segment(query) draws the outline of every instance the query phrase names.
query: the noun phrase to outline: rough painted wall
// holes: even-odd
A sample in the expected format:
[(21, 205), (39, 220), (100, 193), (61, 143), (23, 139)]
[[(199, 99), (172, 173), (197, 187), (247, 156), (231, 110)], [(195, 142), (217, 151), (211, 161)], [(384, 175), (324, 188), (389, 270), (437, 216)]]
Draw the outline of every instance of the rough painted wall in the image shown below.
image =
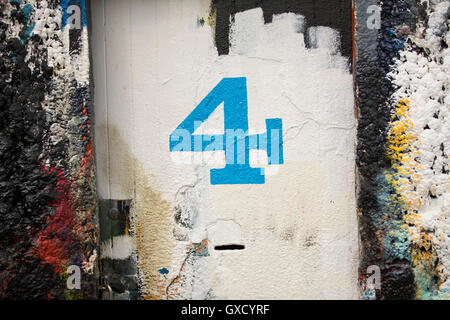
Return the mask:
[[(382, 1), (381, 5), (374, 1), (356, 1), (356, 49), (355, 72), (357, 103), (359, 112), (357, 161), (359, 176), (359, 189), (358, 208), (360, 220), (361, 253), (360, 276), (363, 299), (449, 299), (450, 276), (449, 157), (449, 84), (450, 66), (448, 21), (449, 1), (412, 1)], [(366, 287), (367, 267), (377, 265), (381, 271), (381, 287), (377, 289)], [(380, 22), (377, 28), (367, 28), (373, 21), (373, 10), (367, 11), (370, 5), (379, 5)]]
[[(84, 0), (68, 1), (1, 0), (0, 8), (0, 199), (0, 299), (64, 299), (95, 298), (97, 294), (94, 272), (96, 255), (95, 196), (95, 182), (93, 178), (93, 144), (91, 128), (91, 107), (89, 93), (89, 56), (86, 9)], [(72, 265), (81, 268), (81, 290), (68, 290), (66, 284), (67, 268)], [(70, 16), (67, 10), (70, 5), (77, 5), (80, 10), (80, 29), (70, 29), (68, 25)]]
[[(352, 10), (350, 1), (341, 1), (331, 7), (327, 1), (265, 1), (262, 8), (259, 1), (111, 1), (93, 1), (93, 65), (94, 69), (99, 193), (101, 199), (131, 200), (131, 227), (129, 232), (102, 243), (102, 259), (136, 259), (139, 268), (140, 292), (142, 299), (293, 298), (358, 298), (357, 273), (358, 254), (355, 185), (355, 156), (356, 125), (351, 68), (352, 36)], [(226, 166), (224, 152), (170, 152), (170, 135), (222, 79), (246, 76), (249, 127), (253, 135), (266, 131), (266, 119), (282, 119), (284, 164), (268, 165), (268, 153), (250, 150), (250, 166), (265, 169), (265, 183), (259, 184), (213, 185), (210, 170)], [(230, 107), (225, 101), (225, 107), (219, 107), (195, 133), (219, 134), (224, 131), (225, 114)], [(233, 93), (243, 89), (241, 84)]]
[[(450, 287), (449, 180), (449, 103), (448, 0), (354, 1), (353, 34), (351, 1), (331, 1), (129, 0), (94, 0), (92, 18), (98, 167), (98, 197), (108, 205), (110, 200), (119, 200), (118, 212), (130, 212), (130, 217), (115, 217), (116, 210), (106, 209), (117, 232), (101, 237), (101, 271), (118, 274), (111, 284), (116, 298), (170, 299), (261, 298), (353, 298), (374, 299), (448, 299)], [(85, 299), (98, 297), (96, 269), (98, 234), (97, 229), (89, 75), (90, 70), (86, 4), (84, 0), (0, 0), (0, 299)], [(224, 153), (170, 153), (170, 134), (224, 77), (246, 77), (249, 126), (252, 134), (261, 134), (266, 128), (266, 119), (282, 119), (283, 163), (268, 165), (269, 152), (250, 150), (250, 165), (265, 169), (265, 184), (211, 185), (211, 169), (225, 166)], [(212, 135), (224, 130), (224, 108), (219, 108), (198, 131)], [(81, 290), (67, 290), (68, 267), (76, 265), (82, 270)], [(71, 4), (80, 7), (80, 28), (69, 29)], [(359, 218), (360, 256), (358, 293), (356, 214)], [(381, 269), (380, 287), (370, 286), (374, 266)], [(124, 282), (132, 272), (139, 276), (139, 289)], [(356, 102), (357, 122), (352, 111)]]

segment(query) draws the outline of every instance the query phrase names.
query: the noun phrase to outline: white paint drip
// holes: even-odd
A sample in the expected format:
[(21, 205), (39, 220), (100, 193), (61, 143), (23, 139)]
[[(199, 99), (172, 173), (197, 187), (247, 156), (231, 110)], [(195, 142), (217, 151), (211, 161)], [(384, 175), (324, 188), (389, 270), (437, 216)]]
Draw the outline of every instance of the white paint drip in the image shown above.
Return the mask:
[(125, 235), (117, 236), (105, 241), (101, 244), (101, 258), (107, 258), (120, 260), (124, 260), (129, 258), (133, 253), (136, 247), (134, 241), (132, 237)]

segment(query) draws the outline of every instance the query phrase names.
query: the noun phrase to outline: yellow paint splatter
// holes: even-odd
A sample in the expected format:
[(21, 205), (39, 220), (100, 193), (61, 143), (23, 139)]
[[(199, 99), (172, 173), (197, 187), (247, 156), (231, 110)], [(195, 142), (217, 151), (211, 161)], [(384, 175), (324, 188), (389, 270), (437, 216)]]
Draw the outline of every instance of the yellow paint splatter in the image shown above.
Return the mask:
[[(424, 197), (429, 193), (422, 185), (423, 178), (420, 172), (424, 168), (415, 158), (421, 153), (413, 146), (417, 142), (417, 138), (414, 133), (414, 124), (410, 118), (410, 112), (411, 104), (408, 99), (400, 99), (396, 105), (394, 111), (392, 118), (392, 125), (388, 139), (388, 146), (387, 155), (391, 160), (394, 173), (387, 175), (387, 179), (396, 191), (396, 195), (392, 199), (403, 205), (406, 212), (404, 218), (405, 224), (409, 226), (411, 246), (411, 258), (414, 271), (417, 277), (423, 277), (432, 274), (440, 277), (435, 266), (438, 260), (436, 251), (433, 245), (433, 235), (427, 233), (422, 226), (423, 222), (422, 217), (418, 213), (425, 204)], [(419, 284), (417, 298), (421, 297), (422, 291)]]

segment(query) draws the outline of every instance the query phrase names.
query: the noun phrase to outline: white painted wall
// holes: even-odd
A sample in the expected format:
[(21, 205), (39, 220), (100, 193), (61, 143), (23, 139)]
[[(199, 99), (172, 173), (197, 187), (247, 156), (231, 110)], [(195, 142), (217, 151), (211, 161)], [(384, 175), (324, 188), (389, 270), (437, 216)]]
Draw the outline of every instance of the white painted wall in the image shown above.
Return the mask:
[[(304, 299), (335, 298), (357, 298), (357, 271), (358, 255), (354, 155), (355, 127), (352, 79), (346, 60), (337, 53), (338, 33), (324, 26), (304, 31), (316, 36), (317, 49), (305, 49), (302, 17), (288, 14), (275, 17), (273, 23), (264, 25), (261, 9), (256, 9), (237, 14), (232, 29), (232, 47), (228, 56), (218, 56), (214, 43), (213, 27), (198, 25), (197, 18), (208, 18), (210, 1), (204, 0), (105, 0), (92, 1), (93, 32), (92, 37), (96, 119), (96, 143), (99, 191), (101, 198), (134, 199), (134, 229), (145, 298)], [(268, 172), (265, 185), (239, 185), (211, 186), (208, 171), (221, 165), (201, 161), (207, 154), (177, 154), (169, 152), (169, 135), (223, 77), (247, 77), (250, 129), (257, 133), (265, 131), (265, 118), (283, 118), (285, 165), (269, 166), (263, 152), (252, 151), (252, 161), (260, 160)], [(237, 243), (246, 245), (243, 251), (214, 251), (214, 245)], [(204, 257), (189, 253), (195, 243), (207, 243), (209, 255)], [(192, 222), (192, 228), (184, 228), (173, 221), (178, 207), (182, 209), (182, 216)], [(207, 128), (223, 129), (223, 113), (217, 110)], [(196, 158), (189, 163), (179, 163), (180, 156)], [(225, 164), (223, 152), (217, 152), (215, 156)], [(162, 267), (170, 272), (166, 275), (158, 272)]]

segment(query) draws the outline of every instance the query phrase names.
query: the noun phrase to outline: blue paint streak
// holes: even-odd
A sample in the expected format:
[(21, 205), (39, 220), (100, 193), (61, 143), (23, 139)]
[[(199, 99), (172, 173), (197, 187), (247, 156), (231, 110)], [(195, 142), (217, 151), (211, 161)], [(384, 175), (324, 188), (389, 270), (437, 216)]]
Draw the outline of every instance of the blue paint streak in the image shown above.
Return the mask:
[(163, 275), (167, 275), (169, 272), (169, 270), (165, 268), (161, 268), (163, 269), (159, 269), (158, 272)]
[[(170, 152), (190, 152), (225, 151), (226, 168), (211, 170), (211, 185), (228, 184), (265, 184), (264, 168), (250, 168), (249, 154), (250, 150), (263, 150), (267, 152), (269, 165), (284, 164), (283, 152), (282, 119), (266, 119), (266, 126), (267, 132), (251, 136), (248, 132), (248, 109), (246, 78), (224, 78), (200, 103), (185, 119), (170, 136)], [(195, 130), (199, 128), (202, 123), (206, 121), (222, 102), (224, 103), (224, 121), (225, 135), (194, 135)]]
[[(34, 11), (33, 5), (29, 4), (25, 4), (21, 9), (25, 19), (24, 26), (25, 29), (26, 27), (26, 30), (23, 36), (20, 40), (21, 44), (25, 44), (32, 34), (32, 33), (34, 29), (35, 25), (34, 21), (31, 25), (29, 23)], [(21, 0), (10, 0), (11, 5), (12, 4), (21, 4)]]
[[(31, 4), (26, 4), (22, 9), (23, 12), (28, 26), (29, 20), (34, 10)], [(29, 25), (24, 35), (24, 41), (30, 37), (34, 29), (35, 25), (34, 21), (31, 25)]]
[(69, 11), (68, 13), (68, 8), (72, 5), (77, 5), (80, 7), (81, 15), (81, 24), (83, 27), (87, 26), (87, 16), (86, 5), (85, 0), (61, 0), (60, 4), (62, 11), (63, 16), (62, 17), (62, 31), (68, 23), (69, 19), (73, 13)]
[(24, 13), (24, 17), (25, 17), (28, 23), (30, 16), (33, 11), (33, 8), (31, 4), (27, 4), (23, 6), (22, 11)]

